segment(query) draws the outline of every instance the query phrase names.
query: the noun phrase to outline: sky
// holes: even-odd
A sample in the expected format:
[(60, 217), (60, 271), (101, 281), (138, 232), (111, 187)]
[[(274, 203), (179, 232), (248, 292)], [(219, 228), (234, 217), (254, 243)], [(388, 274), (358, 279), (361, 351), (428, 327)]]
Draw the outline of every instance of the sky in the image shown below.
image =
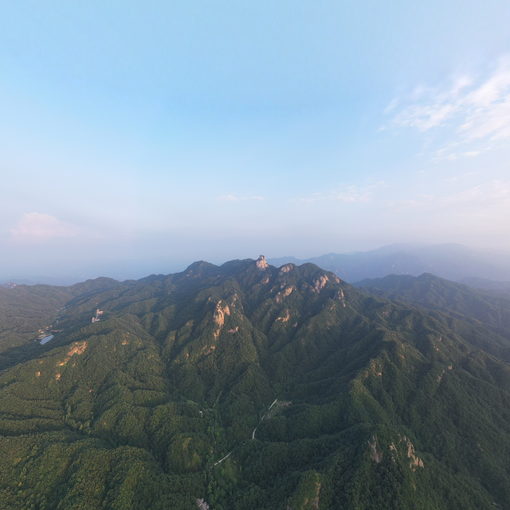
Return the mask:
[(362, 1), (265, 1), (99, 1), (0, 1), (0, 279), (39, 276), (81, 278), (105, 274), (123, 278), (177, 270), (200, 258), (214, 262), (260, 255), (308, 257), (325, 253), (373, 249), (386, 244), (407, 242), (460, 243), (476, 248), (510, 251), (510, 3), (500, 0)]

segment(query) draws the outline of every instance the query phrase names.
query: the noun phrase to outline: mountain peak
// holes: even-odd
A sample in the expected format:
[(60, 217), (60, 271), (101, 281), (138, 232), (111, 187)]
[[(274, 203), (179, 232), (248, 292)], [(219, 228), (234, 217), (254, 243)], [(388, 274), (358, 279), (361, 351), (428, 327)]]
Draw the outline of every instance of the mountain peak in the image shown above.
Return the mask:
[(206, 261), (201, 260), (193, 263), (187, 267), (184, 273), (190, 275), (192, 274), (196, 276), (202, 276), (205, 272), (218, 267)]
[(267, 269), (269, 265), (264, 255), (260, 255), (256, 261), (256, 267), (262, 270)]

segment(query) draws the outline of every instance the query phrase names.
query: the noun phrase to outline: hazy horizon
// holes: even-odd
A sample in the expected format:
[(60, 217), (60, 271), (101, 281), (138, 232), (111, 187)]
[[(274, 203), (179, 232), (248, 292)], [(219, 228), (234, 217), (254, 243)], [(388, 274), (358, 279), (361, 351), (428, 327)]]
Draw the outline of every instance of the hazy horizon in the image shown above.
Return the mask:
[[(183, 271), (194, 262), (204, 261), (217, 265), (233, 260), (248, 259), (255, 260), (258, 256), (263, 255), (267, 258), (270, 264), (282, 265), (287, 261), (305, 262), (311, 259), (317, 259), (331, 255), (344, 255), (351, 256), (371, 254), (402, 254), (406, 253), (412, 256), (420, 252), (439, 254), (440, 259), (459, 252), (460, 257), (472, 257), (476, 260), (477, 264), (494, 266), (496, 272), (509, 273), (507, 277), (484, 277), (489, 280), (510, 281), (510, 252), (494, 250), (476, 250), (468, 246), (452, 243), (431, 244), (423, 243), (395, 243), (395, 244), (379, 246), (372, 249), (317, 253), (312, 252), (298, 256), (292, 253), (277, 255), (270, 253), (258, 252), (233, 254), (223, 257), (197, 257), (179, 261), (171, 261), (163, 259), (110, 261), (96, 266), (84, 263), (64, 267), (59, 270), (56, 265), (54, 270), (37, 273), (24, 270), (12, 273), (0, 272), (0, 285), (11, 282), (22, 284), (30, 284), (69, 285), (91, 279), (103, 277), (112, 278), (120, 281), (143, 278), (155, 274), (171, 274)], [(484, 272), (484, 268), (480, 267), (481, 273), (474, 272), (465, 276), (476, 278)]]
[(371, 250), (394, 243), (457, 243), (481, 250), (510, 251), (510, 47), (508, 37), (509, 3), (456, 0), (446, 3), (435, 0), (425, 4), (321, 1), (199, 4), (195, 2), (131, 2), (44, 3), (31, 1), (5, 5), (0, 20), (0, 113), (2, 192), (0, 224), (1, 279), (142, 275), (179, 270), (199, 258), (214, 262), (258, 256), (306, 258), (323, 254)]

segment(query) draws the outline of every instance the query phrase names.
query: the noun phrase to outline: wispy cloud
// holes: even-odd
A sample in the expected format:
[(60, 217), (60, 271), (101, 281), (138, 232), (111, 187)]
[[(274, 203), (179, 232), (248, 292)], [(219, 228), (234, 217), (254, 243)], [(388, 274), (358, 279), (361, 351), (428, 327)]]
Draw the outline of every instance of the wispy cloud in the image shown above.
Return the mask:
[(484, 213), (493, 216), (494, 221), (504, 220), (507, 223), (508, 214), (510, 214), (510, 180), (503, 180), (496, 179), (466, 187), (459, 189), (452, 193), (432, 194), (423, 194), (414, 198), (391, 202), (388, 205), (395, 207), (403, 212), (407, 209), (416, 209), (443, 214), (450, 209), (460, 214), (466, 214), (466, 210), (473, 214)]
[(257, 195), (251, 196), (245, 196), (234, 194), (228, 194), (217, 197), (218, 200), (226, 202), (232, 202), (255, 201), (262, 201), (266, 199), (262, 196)]
[(495, 67), (482, 78), (463, 76), (448, 80), (448, 84), (437, 88), (419, 86), (406, 98), (394, 99), (385, 110), (385, 114), (391, 115), (390, 126), (414, 129), (423, 133), (441, 129), (441, 138), (446, 140), (437, 151), (436, 156), (441, 159), (457, 159), (461, 157), (474, 157), (492, 148), (501, 142), (510, 140), (510, 56), (502, 57)]
[(334, 202), (339, 202), (351, 204), (358, 203), (366, 203), (372, 200), (378, 189), (379, 189), (385, 186), (385, 182), (378, 182), (362, 186), (356, 185), (351, 185), (343, 186), (334, 190), (323, 192), (315, 192), (303, 197), (299, 197), (298, 201), (306, 203), (325, 202), (323, 201)]
[(10, 236), (13, 241), (24, 242), (43, 242), (58, 238), (64, 238), (75, 237), (78, 233), (78, 229), (70, 224), (60, 220), (54, 216), (48, 214), (36, 212), (32, 212), (24, 214), (10, 230)]

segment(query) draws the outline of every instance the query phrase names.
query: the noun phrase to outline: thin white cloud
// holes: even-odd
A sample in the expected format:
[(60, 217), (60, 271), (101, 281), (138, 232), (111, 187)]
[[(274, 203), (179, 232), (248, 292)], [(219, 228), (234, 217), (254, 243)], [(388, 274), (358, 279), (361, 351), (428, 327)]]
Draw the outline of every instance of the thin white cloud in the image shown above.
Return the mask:
[[(436, 157), (440, 159), (457, 159), (463, 157), (474, 157), (495, 147), (498, 143), (510, 141), (510, 55), (499, 60), (498, 64), (484, 78), (476, 80), (468, 76), (462, 76), (455, 79), (450, 79), (448, 85), (434, 89), (419, 86), (419, 94), (414, 90), (407, 99), (398, 99), (400, 107), (389, 110), (392, 116), (390, 125), (402, 128), (410, 128), (430, 133), (441, 128), (440, 134), (441, 140), (446, 141), (437, 149)], [(396, 100), (389, 104), (398, 104)]]
[(495, 221), (503, 220), (507, 225), (510, 212), (510, 180), (506, 180), (494, 179), (489, 181), (462, 188), (450, 193), (436, 194), (423, 194), (415, 198), (392, 202), (387, 205), (395, 207), (403, 212), (406, 209), (419, 209), (423, 212), (436, 212), (444, 214), (446, 210), (450, 209), (460, 215), (465, 214), (468, 212), (475, 213), (482, 212), (493, 215)]
[(235, 194), (227, 194), (217, 197), (219, 201), (232, 202), (255, 201), (262, 201), (266, 199), (262, 196), (254, 195), (256, 196), (243, 196)]
[(456, 193), (442, 198), (443, 203), (447, 205), (465, 204), (470, 207), (478, 206), (492, 209), (509, 210), (510, 206), (510, 181), (494, 180), (481, 184), (459, 191)]
[(326, 201), (331, 202), (338, 202), (350, 204), (359, 203), (366, 203), (371, 202), (378, 188), (384, 187), (386, 183), (382, 182), (372, 183), (364, 186), (352, 185), (344, 186), (337, 189), (325, 192), (315, 192), (298, 199), (300, 202), (309, 203), (322, 202)]
[(54, 216), (48, 214), (36, 212), (30, 212), (23, 215), (19, 220), (10, 230), (10, 236), (13, 241), (26, 242), (43, 242), (58, 238), (65, 238), (74, 237), (79, 233), (76, 227), (60, 220)]
[(397, 98), (393, 98), (384, 109), (384, 114), (388, 114), (394, 111), (397, 107), (399, 103), (399, 99)]

